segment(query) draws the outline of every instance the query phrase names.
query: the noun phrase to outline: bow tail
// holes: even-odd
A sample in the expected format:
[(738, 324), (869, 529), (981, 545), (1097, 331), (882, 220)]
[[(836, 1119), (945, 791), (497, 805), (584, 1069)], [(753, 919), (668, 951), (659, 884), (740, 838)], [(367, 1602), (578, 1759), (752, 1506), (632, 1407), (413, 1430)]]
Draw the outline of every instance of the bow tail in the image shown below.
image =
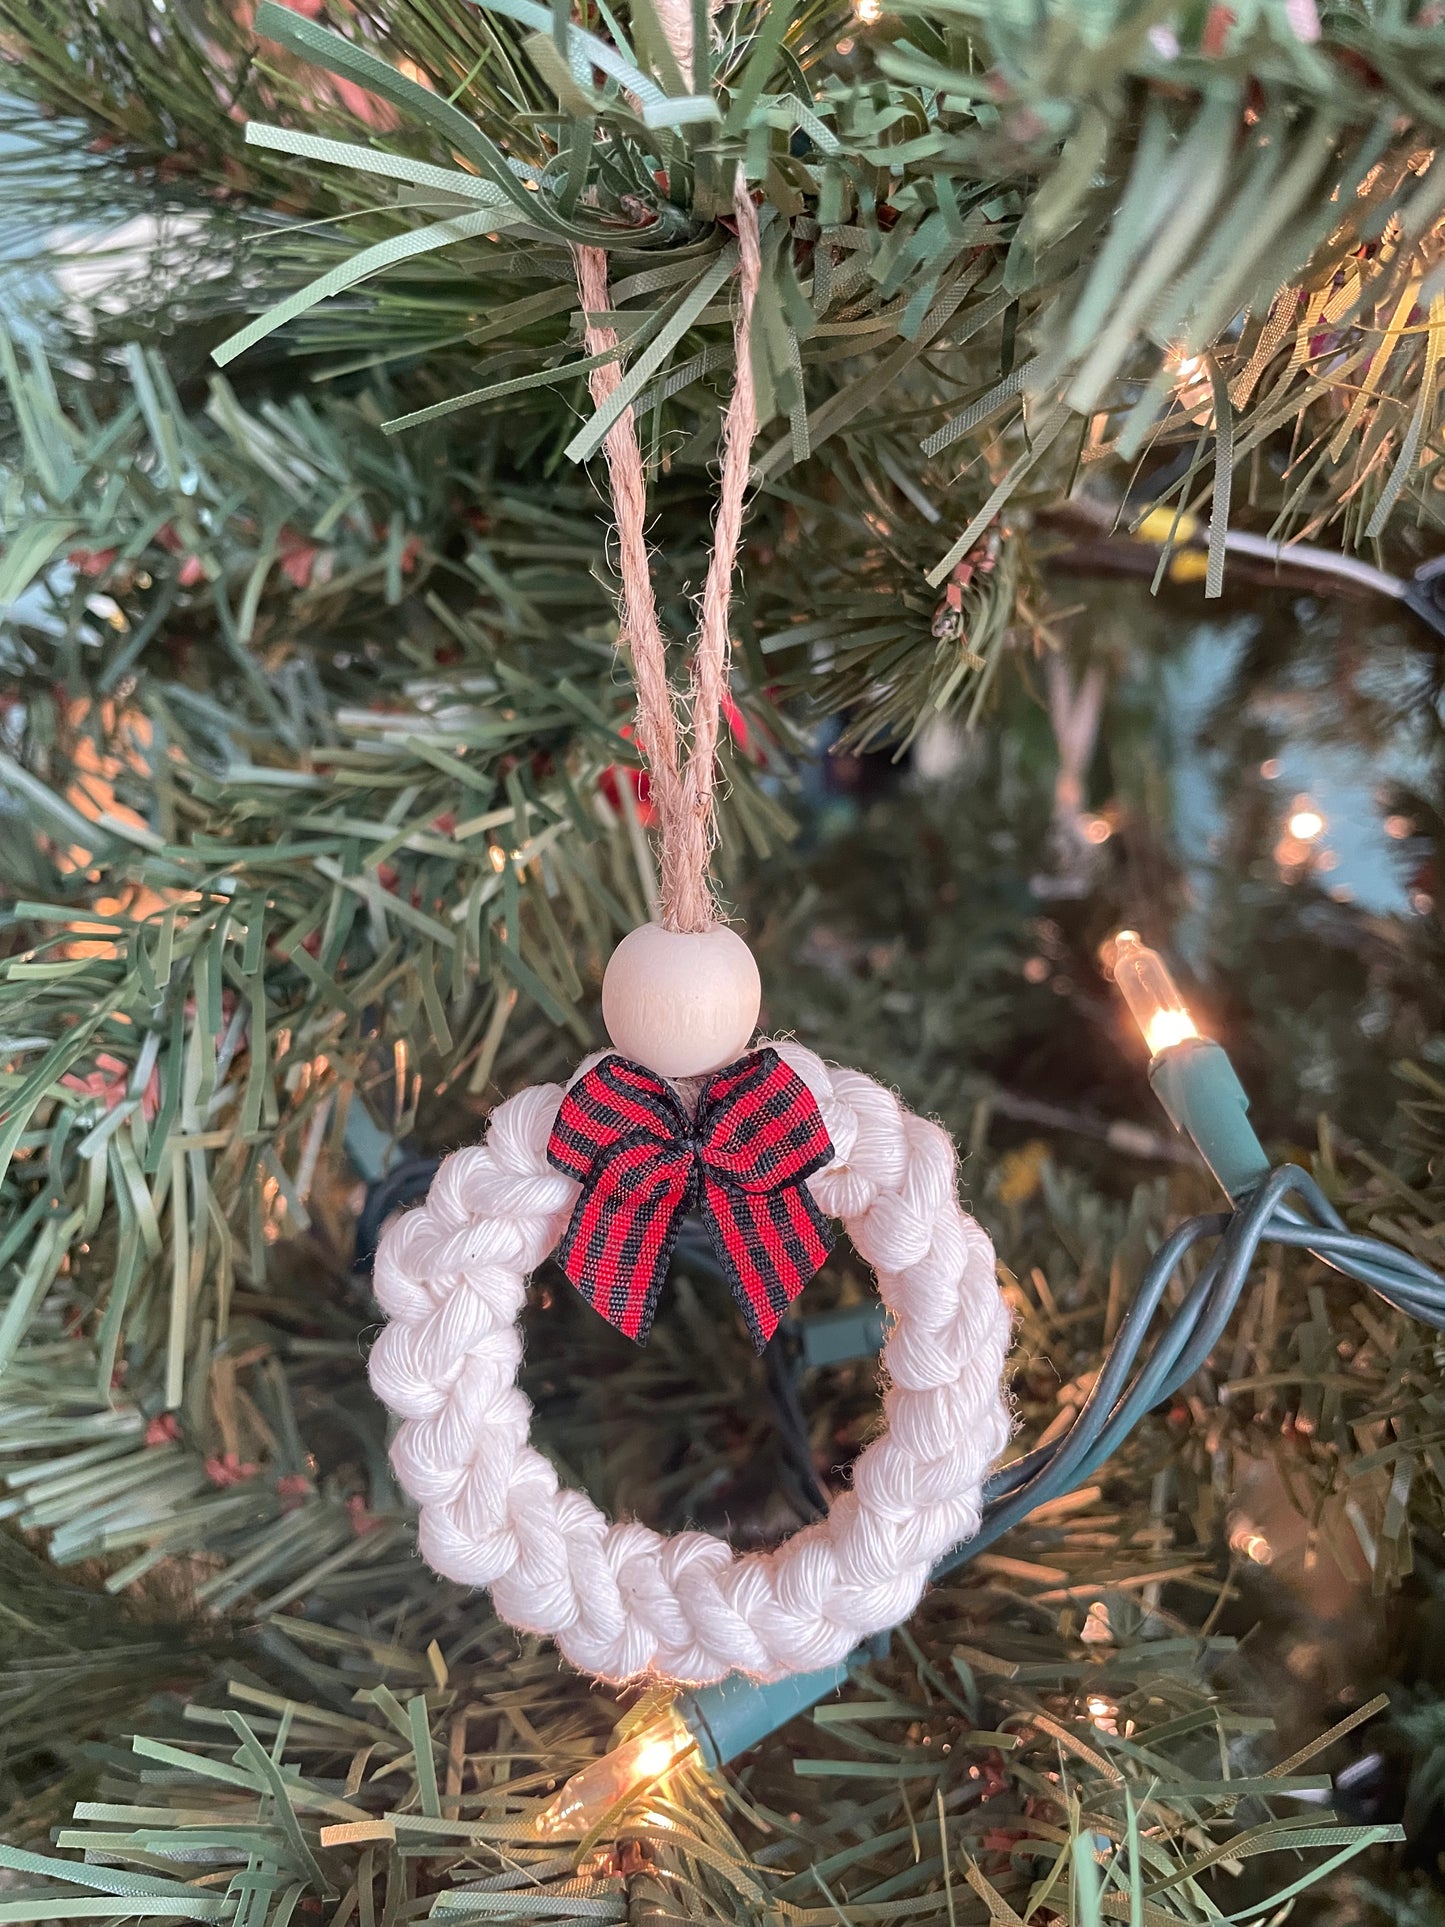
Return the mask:
[(768, 1191), (753, 1191), (720, 1182), (708, 1171), (703, 1178), (703, 1215), (717, 1257), (760, 1354), (770, 1340), (784, 1312), (823, 1263), (833, 1244), (832, 1228), (803, 1184), (787, 1184)]
[(593, 1182), (582, 1191), (555, 1256), (565, 1274), (598, 1313), (627, 1337), (642, 1344), (647, 1338), (692, 1187), (692, 1160), (674, 1147), (645, 1142), (620, 1145), (601, 1161)]

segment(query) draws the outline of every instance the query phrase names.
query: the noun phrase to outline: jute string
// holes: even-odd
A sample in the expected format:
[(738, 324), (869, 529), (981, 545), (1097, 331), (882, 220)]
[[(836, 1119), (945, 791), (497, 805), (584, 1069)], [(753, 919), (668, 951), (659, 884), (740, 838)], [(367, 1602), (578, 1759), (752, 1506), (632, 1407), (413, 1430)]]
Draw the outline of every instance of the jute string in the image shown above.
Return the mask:
[[(720, 920), (708, 873), (715, 840), (716, 755), (721, 712), (729, 678), (731, 589), (758, 417), (751, 363), (752, 319), (761, 270), (758, 219), (740, 168), (733, 188), (739, 253), (740, 297), (734, 323), (736, 378), (724, 421), (722, 467), (712, 546), (695, 638), (689, 690), (684, 703), (673, 690), (652, 585), (646, 531), (646, 479), (632, 407), (625, 408), (604, 441), (621, 576), (621, 636), (631, 656), (638, 695), (637, 741), (648, 771), (659, 834), (660, 900), (663, 925), (676, 932), (705, 932)], [(591, 356), (617, 348), (616, 332), (598, 318), (609, 308), (605, 250), (580, 246), (575, 252), (587, 352)], [(593, 370), (588, 380), (595, 407), (604, 406), (623, 379), (619, 359)]]

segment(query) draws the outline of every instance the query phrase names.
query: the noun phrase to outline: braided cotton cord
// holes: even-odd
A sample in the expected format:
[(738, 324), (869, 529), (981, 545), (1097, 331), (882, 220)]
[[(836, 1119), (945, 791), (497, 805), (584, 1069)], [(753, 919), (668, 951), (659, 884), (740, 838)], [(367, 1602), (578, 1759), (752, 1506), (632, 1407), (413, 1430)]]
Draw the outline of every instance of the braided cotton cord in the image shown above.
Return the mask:
[(577, 1668), (615, 1682), (646, 1676), (703, 1684), (739, 1670), (767, 1680), (839, 1662), (864, 1638), (909, 1617), (939, 1556), (978, 1530), (984, 1478), (1006, 1442), (1010, 1425), (1001, 1385), (1009, 1329), (988, 1237), (957, 1203), (954, 1147), (942, 1128), (908, 1113), (891, 1093), (859, 1071), (831, 1068), (796, 1043), (774, 1046), (815, 1095), (837, 1156), (809, 1185), (822, 1210), (840, 1219), (872, 1268), (894, 1323), (884, 1350), (886, 1429), (856, 1461), (852, 1486), (822, 1519), (771, 1552), (736, 1555), (722, 1539), (693, 1531), (665, 1537), (635, 1522), (611, 1523), (583, 1493), (559, 1488), (556, 1470), (529, 1442), (530, 1405), (515, 1383), (521, 1355), (520, 1316), (529, 1274), (558, 1244), (578, 1188), (546, 1163), (546, 1145), (563, 1092), (557, 1085), (532, 1087), (497, 1107), (485, 1144), (447, 1159), (424, 1206), (394, 1222), (383, 1238), (375, 1270), (376, 1294), (390, 1318), (370, 1358), (374, 1390), (403, 1419), (391, 1451), (398, 1478), (421, 1507), (420, 1547), (433, 1568), (461, 1582), (490, 1587), (497, 1612), (523, 1631), (550, 1634)]

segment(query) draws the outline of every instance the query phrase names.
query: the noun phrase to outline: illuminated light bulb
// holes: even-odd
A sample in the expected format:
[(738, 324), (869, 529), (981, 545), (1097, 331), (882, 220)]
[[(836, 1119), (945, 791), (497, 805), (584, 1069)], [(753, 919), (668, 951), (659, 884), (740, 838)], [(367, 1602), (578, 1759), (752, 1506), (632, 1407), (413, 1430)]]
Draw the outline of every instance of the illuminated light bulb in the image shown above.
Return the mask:
[(1161, 956), (1144, 944), (1136, 931), (1121, 931), (1113, 940), (1111, 966), (1114, 979), (1154, 1058), (1189, 1039), (1196, 1039), (1201, 1035)]
[(586, 1835), (614, 1808), (629, 1797), (649, 1789), (695, 1746), (694, 1736), (676, 1714), (671, 1711), (574, 1775), (535, 1819), (534, 1830), (543, 1839), (572, 1838)]
[(859, 23), (865, 26), (875, 25), (881, 17), (883, 11), (882, 0), (855, 0), (854, 13)]
[(1289, 816), (1287, 825), (1290, 836), (1304, 842), (1316, 841), (1326, 829), (1326, 819), (1318, 809), (1306, 803), (1295, 808)]
[(1165, 359), (1165, 369), (1174, 383), (1176, 399), (1188, 411), (1195, 411), (1212, 399), (1212, 386), (1205, 357), (1176, 348), (1170, 350)]
[(1273, 1558), (1273, 1549), (1267, 1537), (1249, 1522), (1240, 1522), (1231, 1533), (1229, 1541), (1232, 1550), (1241, 1554), (1255, 1564), (1269, 1565)]

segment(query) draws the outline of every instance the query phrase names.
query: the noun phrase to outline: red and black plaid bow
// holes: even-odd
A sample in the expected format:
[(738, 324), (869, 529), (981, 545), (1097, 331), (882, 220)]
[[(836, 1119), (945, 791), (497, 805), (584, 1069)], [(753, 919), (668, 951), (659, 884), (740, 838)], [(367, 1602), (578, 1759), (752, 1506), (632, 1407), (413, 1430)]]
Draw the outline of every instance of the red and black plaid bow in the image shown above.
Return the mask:
[(822, 1264), (833, 1236), (803, 1181), (833, 1159), (833, 1148), (813, 1095), (772, 1048), (764, 1048), (713, 1074), (703, 1086), (693, 1120), (665, 1080), (619, 1055), (608, 1056), (576, 1082), (562, 1103), (548, 1146), (549, 1162), (584, 1185), (557, 1256), (568, 1277), (599, 1313), (629, 1338), (645, 1342), (680, 1225), (688, 1210), (700, 1210), (719, 1260), (761, 1352), (784, 1311)]

